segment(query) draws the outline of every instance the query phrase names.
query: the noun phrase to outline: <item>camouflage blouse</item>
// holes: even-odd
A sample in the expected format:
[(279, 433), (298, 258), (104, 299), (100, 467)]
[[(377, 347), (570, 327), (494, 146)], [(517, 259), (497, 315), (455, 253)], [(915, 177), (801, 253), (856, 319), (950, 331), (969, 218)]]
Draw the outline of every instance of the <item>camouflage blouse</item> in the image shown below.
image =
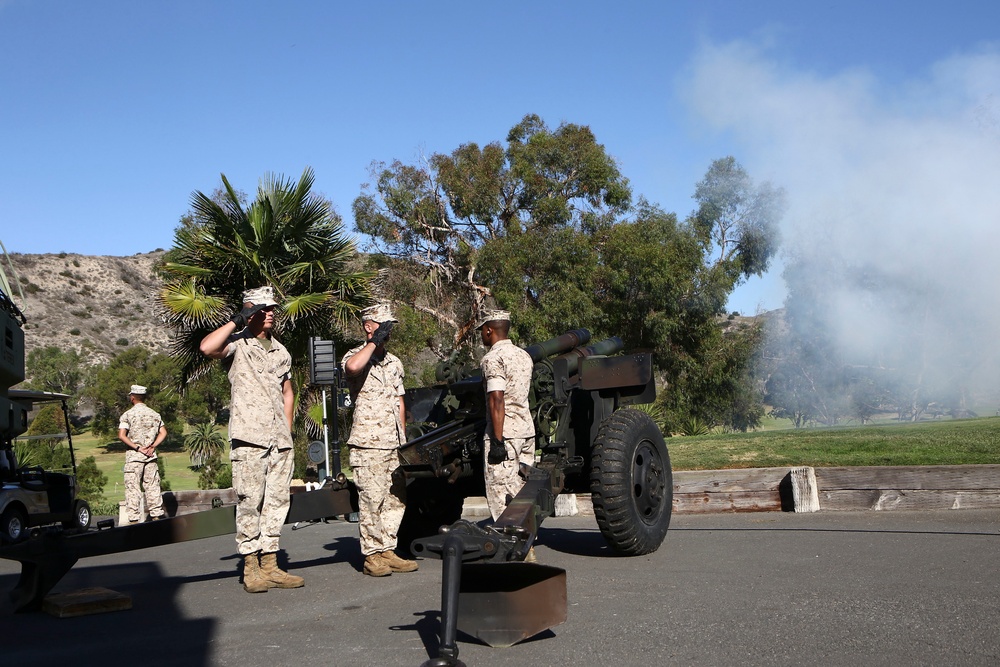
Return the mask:
[(397, 449), (405, 440), (405, 429), (400, 418), (400, 397), (406, 393), (403, 384), (404, 371), (401, 361), (388, 352), (380, 362), (373, 358), (360, 374), (350, 377), (346, 372), (346, 361), (363, 349), (363, 344), (345, 353), (342, 363), (354, 411), (351, 432), (348, 440), (349, 446), (372, 449)]
[(233, 335), (225, 351), (229, 365), (228, 375), (231, 385), (229, 436), (231, 440), (239, 440), (263, 447), (274, 445), (280, 450), (292, 449), (292, 437), (284, 410), (283, 382), (291, 377), (291, 357), (285, 347), (272, 336), (269, 349), (249, 333), (244, 332)]
[[(508, 339), (497, 341), (482, 359), (481, 367), (487, 394), (494, 391), (502, 391), (504, 395), (505, 414), (502, 437), (507, 438), (526, 438), (535, 436), (534, 424), (529, 409), (529, 395), (533, 364), (532, 360), (526, 351), (516, 346)], [(492, 431), (492, 417), (489, 421), (488, 432)]]
[[(121, 415), (118, 428), (126, 430), (128, 437), (138, 445), (144, 447), (153, 443), (163, 423), (159, 414), (150, 408), (144, 403), (138, 403)], [(126, 454), (126, 463), (153, 461), (156, 457), (155, 449), (152, 456), (147, 456), (136, 450), (129, 449)]]

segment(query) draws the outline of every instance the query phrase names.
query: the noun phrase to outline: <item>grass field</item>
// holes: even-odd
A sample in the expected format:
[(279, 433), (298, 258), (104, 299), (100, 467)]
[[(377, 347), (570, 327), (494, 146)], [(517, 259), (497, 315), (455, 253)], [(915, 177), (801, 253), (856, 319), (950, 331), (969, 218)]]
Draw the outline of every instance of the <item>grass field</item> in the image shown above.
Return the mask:
[[(88, 431), (72, 437), (77, 463), (89, 456), (94, 456), (98, 467), (108, 477), (108, 482), (104, 490), (105, 500), (114, 503), (124, 500), (123, 471), (126, 447), (115, 437), (98, 439)], [(168, 448), (160, 447), (157, 454), (164, 460), (165, 479), (170, 483), (171, 490), (190, 490), (198, 488), (199, 472), (191, 468), (190, 459), (186, 451), (179, 448)], [(228, 448), (224, 454), (224, 460), (228, 460)]]
[(950, 420), (844, 427), (768, 430), (758, 432), (670, 438), (667, 442), (673, 468), (679, 470), (795, 466), (852, 466), (1000, 464), (1000, 417), (961, 420)]

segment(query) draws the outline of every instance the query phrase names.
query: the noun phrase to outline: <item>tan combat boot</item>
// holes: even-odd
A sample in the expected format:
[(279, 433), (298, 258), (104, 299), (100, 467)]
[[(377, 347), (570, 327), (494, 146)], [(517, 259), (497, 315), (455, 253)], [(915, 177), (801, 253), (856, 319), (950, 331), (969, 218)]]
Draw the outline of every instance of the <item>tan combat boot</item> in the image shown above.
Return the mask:
[(258, 556), (255, 552), (254, 554), (247, 554), (244, 559), (243, 587), (247, 593), (255, 593), (266, 592), (271, 587), (260, 570)]
[(400, 557), (391, 550), (381, 552), (382, 562), (386, 564), (392, 571), (402, 573), (416, 571), (418, 568), (418, 563), (412, 560), (407, 560)]
[(262, 553), (260, 559), (260, 573), (270, 586), (277, 588), (296, 588), (304, 586), (304, 579), (298, 576), (289, 574), (278, 567), (276, 559), (276, 553)]
[(389, 565), (384, 562), (380, 553), (376, 553), (366, 557), (363, 569), (364, 574), (371, 576), (377, 577), (388, 576), (393, 572)]

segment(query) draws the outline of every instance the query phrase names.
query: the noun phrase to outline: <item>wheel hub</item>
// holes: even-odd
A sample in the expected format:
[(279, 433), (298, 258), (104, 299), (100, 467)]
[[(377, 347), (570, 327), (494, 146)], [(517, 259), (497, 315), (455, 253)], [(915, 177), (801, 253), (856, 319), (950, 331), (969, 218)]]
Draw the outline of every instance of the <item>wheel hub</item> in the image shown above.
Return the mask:
[(654, 446), (649, 441), (643, 441), (636, 448), (632, 463), (633, 495), (637, 512), (643, 521), (648, 524), (655, 523), (660, 512), (664, 495), (665, 483), (664, 468), (659, 454)]

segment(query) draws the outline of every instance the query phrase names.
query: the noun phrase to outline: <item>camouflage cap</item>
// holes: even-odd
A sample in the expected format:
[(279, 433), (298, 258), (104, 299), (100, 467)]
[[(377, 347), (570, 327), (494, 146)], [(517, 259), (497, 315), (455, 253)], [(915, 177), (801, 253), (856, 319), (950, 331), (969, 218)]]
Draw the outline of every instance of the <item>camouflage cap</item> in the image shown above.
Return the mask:
[(260, 287), (248, 290), (243, 293), (243, 302), (255, 305), (272, 306), (277, 305), (273, 287), (269, 286)]
[(142, 395), (147, 395), (147, 388), (144, 386), (133, 384), (130, 388), (129, 394)]
[(480, 319), (476, 327), (478, 329), (482, 327), (489, 322), (496, 321), (511, 321), (510, 311), (495, 309), (490, 310), (484, 310)]
[(373, 321), (380, 324), (384, 322), (398, 322), (398, 319), (395, 318), (389, 303), (380, 303), (373, 306), (363, 309), (361, 318), (362, 322), (369, 321)]

